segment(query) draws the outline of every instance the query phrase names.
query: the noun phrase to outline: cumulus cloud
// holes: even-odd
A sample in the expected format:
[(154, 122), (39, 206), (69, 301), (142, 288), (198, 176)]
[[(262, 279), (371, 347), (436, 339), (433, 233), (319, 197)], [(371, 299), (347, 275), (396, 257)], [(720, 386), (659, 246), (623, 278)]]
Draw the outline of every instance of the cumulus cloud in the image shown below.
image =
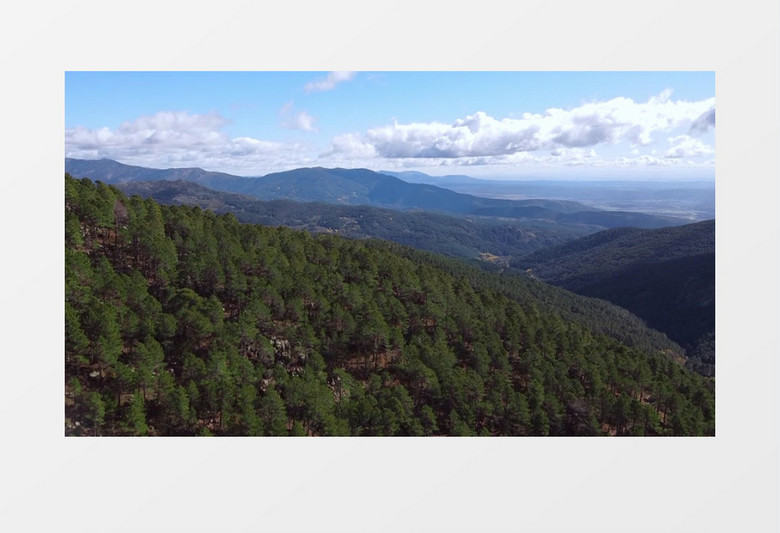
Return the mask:
[(301, 166), (309, 161), (300, 155), (304, 148), (299, 144), (260, 140), (248, 137), (231, 138), (221, 130), (229, 121), (217, 113), (201, 114), (167, 111), (125, 122), (115, 129), (106, 128), (92, 129), (79, 126), (65, 131), (65, 157), (92, 159), (103, 158), (115, 159), (128, 164), (156, 167), (168, 167), (195, 166), (207, 169), (241, 174), (252, 173), (257, 174), (286, 163), (291, 166)]
[(699, 157), (714, 154), (714, 150), (711, 146), (704, 144), (701, 140), (685, 135), (679, 135), (668, 139), (671, 146), (666, 152), (665, 157), (670, 158)]
[(294, 124), (296, 128), (306, 131), (316, 131), (316, 128), (312, 125), (315, 119), (305, 111), (301, 111), (294, 116)]
[(308, 92), (333, 90), (339, 83), (353, 79), (355, 72), (349, 71), (335, 71), (328, 73), (326, 78), (310, 82), (305, 85), (305, 91)]
[(337, 154), (345, 154), (350, 156), (371, 158), (377, 156), (377, 150), (372, 144), (363, 141), (358, 135), (350, 134), (346, 134), (335, 137), (332, 141), (331, 146), (331, 150), (323, 155), (326, 156)]
[(540, 114), (525, 113), (519, 118), (496, 119), (481, 111), (448, 124), (437, 122), (400, 124), (396, 123), (371, 129), (361, 134), (354, 133), (338, 137), (332, 142), (330, 154), (355, 150), (360, 154), (376, 153), (379, 157), (394, 158), (457, 158), (503, 156), (524, 152), (565, 148), (587, 148), (605, 144), (615, 144), (624, 141), (641, 147), (650, 144), (654, 133), (692, 124), (714, 106), (714, 98), (693, 102), (671, 100), (669, 90), (642, 103), (621, 97), (607, 101), (587, 103), (570, 110), (551, 108)]
[(671, 166), (673, 163), (662, 158), (659, 158), (653, 155), (648, 155), (646, 154), (635, 157), (620, 157), (613, 161), (613, 165), (617, 167), (637, 167), (660, 166)]
[(280, 109), (279, 113), (282, 118), (281, 126), (288, 129), (296, 129), (304, 131), (316, 132), (318, 130), (314, 125), (315, 118), (307, 113), (306, 111), (294, 111), (294, 107), (292, 102), (288, 102)]
[(164, 146), (173, 148), (202, 146), (226, 141), (226, 136), (218, 130), (227, 124), (227, 120), (216, 114), (195, 115), (184, 112), (160, 112), (155, 115), (141, 117), (133, 121), (124, 122), (115, 131), (105, 127), (95, 130), (79, 127), (65, 131), (66, 147), (99, 150), (122, 150), (129, 146), (145, 147)]

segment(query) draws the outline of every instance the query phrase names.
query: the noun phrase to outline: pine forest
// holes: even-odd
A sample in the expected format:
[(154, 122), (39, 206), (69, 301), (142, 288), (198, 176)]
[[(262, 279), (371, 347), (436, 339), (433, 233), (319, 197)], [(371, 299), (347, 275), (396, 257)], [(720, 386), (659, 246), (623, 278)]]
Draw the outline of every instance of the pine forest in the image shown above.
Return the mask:
[(365, 436), (497, 436), (714, 435), (714, 379), (687, 370), (679, 346), (643, 326), (627, 312), (523, 276), (493, 272), (460, 261), (381, 240), (357, 239), (238, 222), (233, 214), (218, 215), (198, 207), (162, 205), (139, 196), (128, 197), (113, 186), (65, 175), (65, 434), (92, 436), (130, 435)]

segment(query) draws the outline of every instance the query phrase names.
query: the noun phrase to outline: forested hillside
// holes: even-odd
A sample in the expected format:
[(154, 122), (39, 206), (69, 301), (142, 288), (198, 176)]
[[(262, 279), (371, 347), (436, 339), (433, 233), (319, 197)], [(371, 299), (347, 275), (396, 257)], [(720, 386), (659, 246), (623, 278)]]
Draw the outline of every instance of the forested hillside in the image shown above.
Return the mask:
[(689, 366), (706, 375), (714, 375), (715, 367), (714, 337), (715, 333), (715, 220), (710, 220), (683, 226), (648, 230), (633, 228), (611, 229), (560, 245), (543, 249), (514, 261), (513, 266), (527, 270), (538, 278), (581, 294), (605, 299), (627, 309), (646, 320), (650, 326), (666, 333), (669, 337), (685, 347), (689, 357)]
[[(401, 212), (366, 206), (340, 206), (316, 202), (304, 203), (281, 200), (266, 202), (242, 195), (211, 190), (193, 183), (178, 181), (133, 182), (116, 185), (125, 193), (149, 197), (163, 204), (197, 206), (220, 213), (232, 213), (241, 221), (273, 226), (285, 226), (317, 233), (324, 232), (352, 238), (378, 238), (446, 255), (459, 257), (488, 270), (503, 271), (514, 255), (544, 247), (556, 242), (572, 240), (575, 233), (593, 229), (551, 227), (542, 222), (534, 224), (501, 223), (491, 219), (469, 219), (424, 212)], [(498, 284), (495, 276), (486, 276), (482, 280), (487, 286), (502, 291), (513, 299), (533, 299), (537, 305), (547, 305), (549, 310), (563, 315), (566, 319), (581, 323), (593, 331), (605, 333), (631, 346), (653, 351), (660, 350), (680, 356), (684, 353), (683, 349), (660, 332), (647, 328), (643, 322), (623, 309), (602, 300), (577, 296), (566, 291), (557, 290), (548, 285), (520, 279), (510, 279), (512, 272), (508, 271)], [(427, 256), (425, 260), (436, 263), (438, 267), (454, 273), (461, 262), (441, 261), (435, 256)], [(397, 248), (396, 253), (408, 255), (408, 250)], [(476, 280), (475, 273), (459, 273)], [(419, 254), (413, 254), (412, 260), (420, 261)]]
[(458, 217), (436, 213), (415, 211), (400, 211), (369, 206), (327, 204), (322, 202), (298, 202), (287, 200), (263, 201), (251, 196), (212, 190), (194, 183), (179, 180), (167, 181), (129, 182), (115, 185), (126, 194), (152, 198), (162, 204), (177, 205), (194, 205), (220, 213), (233, 213), (239, 221), (277, 226), (281, 225), (313, 232), (328, 232), (351, 238), (378, 238), (442, 254), (475, 260), (481, 258), (506, 266), (512, 259), (548, 246), (559, 244), (598, 231), (601, 227), (578, 224), (565, 224), (553, 221), (515, 221), (481, 217)]
[(444, 259), (382, 241), (355, 241), (332, 236), (239, 223), (234, 215), (218, 215), (198, 207), (164, 206), (137, 196), (129, 198), (113, 187), (65, 176), (65, 433), (73, 435), (714, 435), (714, 382), (684, 369), (668, 349), (631, 347), (554, 311), (556, 303), (532, 297), (541, 285), (513, 276), (505, 287), (500, 277)]

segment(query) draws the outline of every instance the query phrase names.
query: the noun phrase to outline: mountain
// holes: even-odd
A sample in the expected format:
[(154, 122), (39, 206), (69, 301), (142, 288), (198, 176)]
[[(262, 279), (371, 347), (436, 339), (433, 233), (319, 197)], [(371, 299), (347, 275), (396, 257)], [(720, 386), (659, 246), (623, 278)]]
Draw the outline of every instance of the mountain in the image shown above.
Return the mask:
[(180, 168), (158, 169), (127, 165), (108, 159), (88, 160), (65, 158), (65, 171), (74, 176), (90, 178), (94, 181), (101, 181), (108, 184), (112, 184), (138, 181), (183, 180), (207, 186), (213, 183), (223, 183), (229, 186), (238, 180), (246, 179), (240, 177), (218, 172), (206, 171), (199, 168)]
[(296, 169), (255, 178), (243, 177), (191, 168), (152, 169), (127, 165), (106, 159), (98, 160), (82, 160), (65, 158), (65, 171), (76, 177), (85, 177), (110, 184), (141, 181), (182, 180), (199, 184), (216, 190), (247, 194), (266, 200), (281, 199), (308, 202), (314, 201), (350, 205), (369, 205), (398, 209), (415, 209), (439, 211), (460, 214), (467, 214), (478, 209), (541, 207), (553, 213), (568, 213), (590, 210), (585, 206), (572, 202), (532, 200), (518, 202), (502, 200), (486, 199), (458, 193), (430, 185), (411, 184), (394, 177), (364, 169), (328, 169), (320, 167)]
[(607, 230), (560, 245), (544, 249), (514, 261), (511, 266), (526, 270), (534, 276), (547, 282), (584, 295), (605, 299), (627, 309), (647, 321), (648, 325), (665, 333), (672, 339), (684, 346), (693, 357), (692, 365), (708, 375), (714, 372), (715, 291), (715, 220), (710, 220), (683, 226), (648, 230), (625, 228)]
[(115, 185), (126, 194), (152, 198), (165, 205), (194, 205), (220, 213), (232, 213), (242, 222), (276, 226), (280, 225), (317, 233), (331, 233), (351, 238), (379, 238), (442, 254), (474, 260), (478, 258), (500, 265), (505, 265), (512, 259), (550, 245), (559, 244), (592, 232), (592, 227), (579, 224), (568, 225), (550, 221), (510, 221), (481, 217), (462, 217), (419, 211), (400, 211), (369, 206), (328, 204), (320, 202), (303, 203), (286, 200), (262, 201), (253, 196), (212, 190), (197, 184), (179, 180), (172, 181), (128, 182)]
[(584, 298), (521, 276), (499, 276), (440, 256), (379, 240), (356, 240), (238, 222), (235, 216), (188, 206), (167, 206), (136, 196), (129, 198), (113, 186), (65, 177), (65, 282), (64, 301), (65, 435), (714, 435), (714, 382), (683, 368), (669, 343), (645, 349), (636, 331), (634, 346), (563, 315), (584, 315), (595, 324), (620, 318), (602, 314)]
[(582, 215), (586, 212), (601, 211), (573, 201), (536, 199), (520, 200), (491, 199), (464, 194), (431, 185), (409, 183), (394, 177), (364, 169), (348, 169), (304, 168), (270, 174), (257, 178), (246, 178), (196, 169), (177, 169), (157, 170), (132, 167), (108, 160), (92, 161), (65, 159), (65, 171), (76, 177), (87, 177), (110, 184), (137, 181), (186, 179), (216, 190), (253, 195), (264, 200), (283, 199), (308, 202), (315, 201), (347, 205), (368, 205), (399, 210), (421, 210), (459, 215), (474, 215), (529, 220), (545, 220), (591, 224), (588, 220), (596, 221), (599, 228), (633, 225), (650, 228), (685, 224), (686, 220), (670, 217), (614, 211), (603, 217)]
[(412, 183), (425, 183), (449, 189), (461, 193), (482, 197), (504, 199), (519, 199), (542, 198), (574, 201), (594, 208), (645, 213), (686, 219), (691, 223), (715, 218), (715, 185), (713, 181), (667, 180), (660, 181), (588, 180), (546, 180), (478, 179), (467, 176), (453, 175), (437, 177), (418, 172), (399, 172), (381, 171)]

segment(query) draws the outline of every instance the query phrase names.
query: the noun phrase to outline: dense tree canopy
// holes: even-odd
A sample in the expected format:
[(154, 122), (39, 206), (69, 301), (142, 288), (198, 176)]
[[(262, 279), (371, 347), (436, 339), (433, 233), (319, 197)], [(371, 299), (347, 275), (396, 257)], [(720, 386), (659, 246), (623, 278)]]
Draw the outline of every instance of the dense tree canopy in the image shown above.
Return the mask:
[(560, 245), (548, 247), (514, 261), (513, 266), (520, 268), (547, 282), (587, 296), (605, 299), (630, 311), (645, 320), (652, 327), (662, 331), (686, 349), (689, 368), (708, 376), (715, 376), (715, 220), (710, 220), (682, 226), (648, 230), (625, 228), (607, 230)]
[(598, 318), (571, 307), (590, 305), (586, 299), (566, 300), (566, 311), (534, 281), (496, 275), (384, 241), (363, 241), (239, 223), (235, 217), (184, 206), (163, 206), (136, 196), (129, 198), (113, 187), (65, 176), (65, 299), (66, 435), (687, 435), (714, 434), (714, 389), (712, 381), (687, 371), (671, 353), (651, 340), (625, 342), (592, 325)]

